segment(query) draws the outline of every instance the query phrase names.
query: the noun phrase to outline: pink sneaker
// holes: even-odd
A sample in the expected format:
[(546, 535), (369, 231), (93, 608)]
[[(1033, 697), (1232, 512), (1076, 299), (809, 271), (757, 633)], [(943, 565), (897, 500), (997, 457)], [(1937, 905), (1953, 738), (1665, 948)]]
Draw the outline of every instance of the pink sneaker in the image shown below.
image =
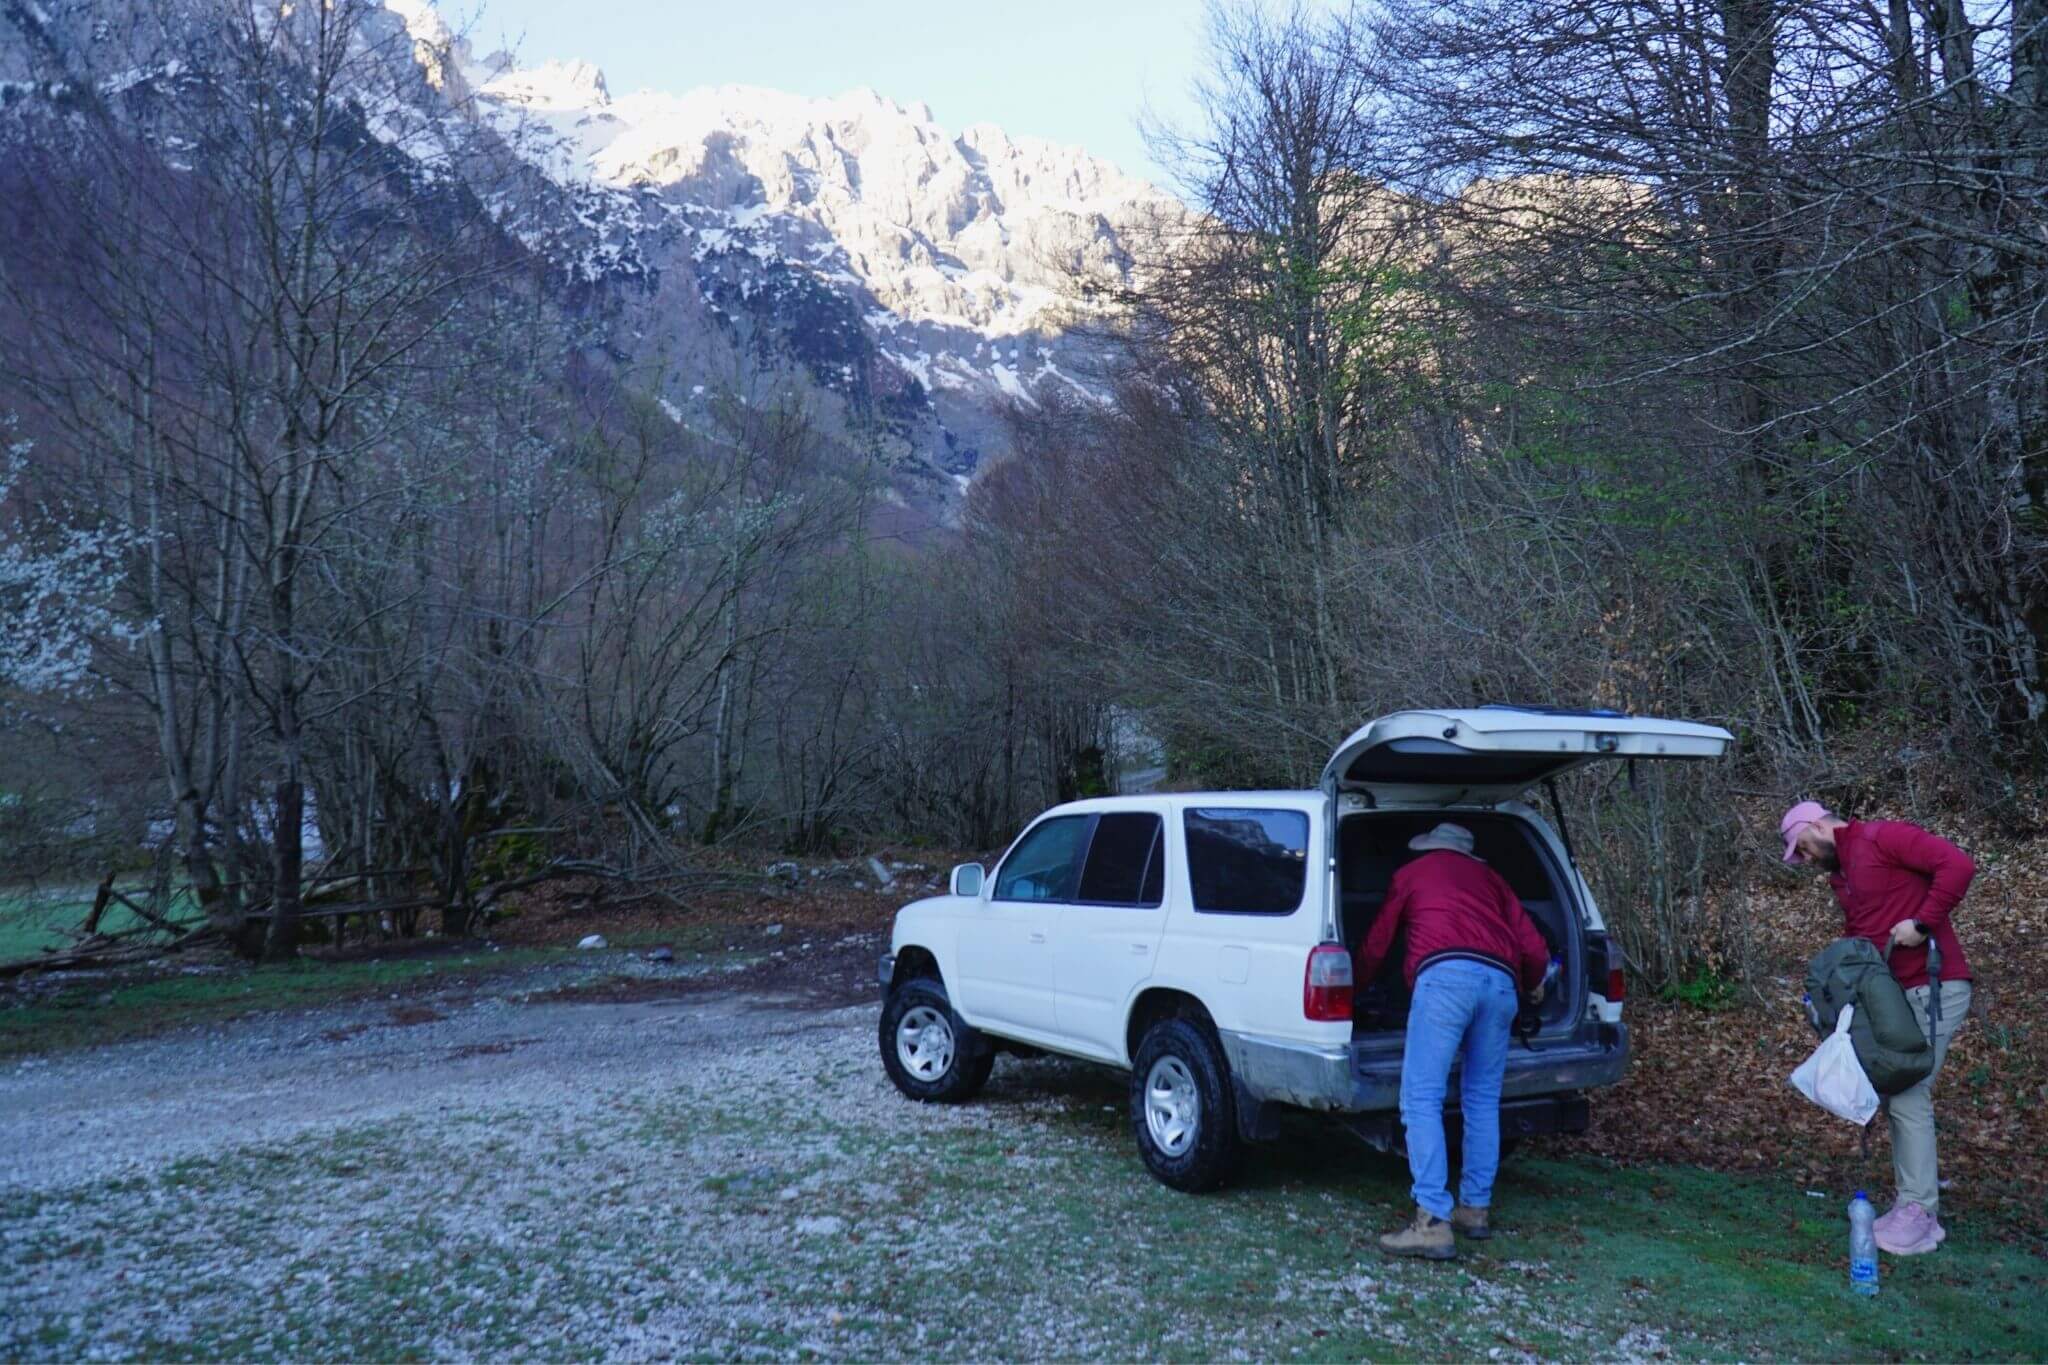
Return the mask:
[(1877, 1245), (1883, 1251), (1900, 1256), (1923, 1254), (1935, 1250), (1946, 1235), (1934, 1215), (1915, 1201), (1900, 1205), (1875, 1223)]
[[(1908, 1208), (1918, 1210), (1922, 1215), (1926, 1214), (1924, 1207), (1916, 1203), (1900, 1204), (1874, 1221), (1874, 1229), (1879, 1237), (1889, 1236), (1898, 1225), (1902, 1216)], [(1934, 1225), (1934, 1239), (1937, 1244), (1945, 1240), (1947, 1233), (1937, 1220)]]

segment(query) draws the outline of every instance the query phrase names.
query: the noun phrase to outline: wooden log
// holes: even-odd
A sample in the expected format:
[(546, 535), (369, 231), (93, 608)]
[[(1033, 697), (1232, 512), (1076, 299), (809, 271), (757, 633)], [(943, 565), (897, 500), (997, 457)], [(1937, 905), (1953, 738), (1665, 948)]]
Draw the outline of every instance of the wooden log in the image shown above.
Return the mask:
[[(304, 905), (296, 917), (300, 919), (335, 919), (357, 915), (373, 915), (440, 907), (444, 902), (438, 898), (426, 898), (408, 901), (384, 902), (353, 902)], [(269, 919), (272, 909), (266, 904), (246, 909), (242, 915), (244, 921)]]

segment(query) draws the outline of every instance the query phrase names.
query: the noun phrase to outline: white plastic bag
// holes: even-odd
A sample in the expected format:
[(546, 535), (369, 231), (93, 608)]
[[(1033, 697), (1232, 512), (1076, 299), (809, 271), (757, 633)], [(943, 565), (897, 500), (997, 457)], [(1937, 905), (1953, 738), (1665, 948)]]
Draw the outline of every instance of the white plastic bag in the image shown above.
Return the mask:
[(1879, 1099), (1859, 1061), (1849, 1036), (1853, 1007), (1847, 1005), (1841, 1010), (1835, 1029), (1790, 1076), (1790, 1083), (1810, 1100), (1833, 1113), (1860, 1126), (1868, 1123), (1878, 1110)]

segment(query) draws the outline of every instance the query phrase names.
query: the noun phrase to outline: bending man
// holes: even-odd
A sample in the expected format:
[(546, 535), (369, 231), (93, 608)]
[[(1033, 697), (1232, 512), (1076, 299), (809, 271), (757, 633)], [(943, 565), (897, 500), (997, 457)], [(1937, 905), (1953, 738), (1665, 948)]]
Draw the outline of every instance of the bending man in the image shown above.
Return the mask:
[[(1499, 1158), (1499, 1106), (1512, 1026), (1522, 995), (1539, 1000), (1548, 961), (1547, 945), (1505, 879), (1474, 854), (1474, 835), (1463, 826), (1445, 822), (1408, 843), (1421, 854), (1395, 872), (1383, 907), (1355, 956), (1356, 981), (1367, 982), (1378, 973), (1399, 933), (1406, 929), (1404, 973), (1412, 992), (1399, 1097), (1418, 1213), (1412, 1226), (1380, 1238), (1382, 1248), (1392, 1254), (1450, 1260), (1456, 1254), (1453, 1229), (1475, 1238), (1489, 1237), (1488, 1210)], [(1455, 1208), (1450, 1194), (1443, 1110), (1450, 1068), (1460, 1059), (1464, 1136), (1459, 1198)]]

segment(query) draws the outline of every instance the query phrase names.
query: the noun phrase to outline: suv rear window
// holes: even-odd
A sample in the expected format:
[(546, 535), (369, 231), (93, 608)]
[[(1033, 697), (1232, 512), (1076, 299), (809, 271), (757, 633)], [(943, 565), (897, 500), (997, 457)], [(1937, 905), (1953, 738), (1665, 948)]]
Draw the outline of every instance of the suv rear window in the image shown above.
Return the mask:
[(1187, 808), (1184, 817), (1190, 887), (1196, 910), (1219, 913), (1286, 914), (1298, 909), (1304, 893), (1307, 867), (1308, 818), (1305, 812), (1254, 808)]
[(1139, 812), (1110, 812), (1099, 817), (1081, 878), (1078, 899), (1084, 903), (1154, 907), (1160, 904), (1163, 884), (1163, 821), (1155, 814)]

